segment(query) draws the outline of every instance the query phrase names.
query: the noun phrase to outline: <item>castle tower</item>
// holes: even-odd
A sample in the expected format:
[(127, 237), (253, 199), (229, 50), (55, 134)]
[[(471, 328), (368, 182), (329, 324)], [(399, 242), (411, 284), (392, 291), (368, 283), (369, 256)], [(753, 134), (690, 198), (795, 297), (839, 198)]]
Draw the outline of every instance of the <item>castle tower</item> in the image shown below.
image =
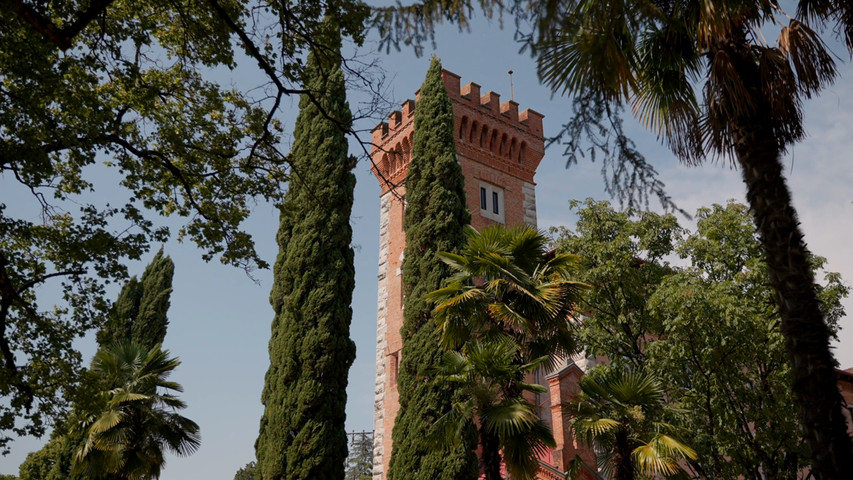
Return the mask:
[[(513, 101), (501, 102), (498, 94), (489, 92), (481, 96), (479, 84), (471, 83), (460, 89), (460, 77), (445, 70), (442, 77), (453, 106), (458, 158), (464, 175), (467, 204), (472, 214), (471, 224), (479, 230), (494, 222), (510, 225), (525, 222), (536, 226), (535, 190), (533, 180), (536, 169), (544, 155), (543, 116), (531, 110), (518, 111), (518, 104)], [(390, 460), (392, 430), (399, 407), (397, 387), (397, 370), (402, 344), (400, 329), (403, 323), (402, 275), (401, 270), (405, 239), (403, 229), (404, 182), (411, 154), (415, 101), (407, 100), (402, 105), (402, 109), (391, 113), (388, 122), (379, 124), (373, 131), (373, 170), (381, 185), (379, 270), (374, 435), (374, 479), (384, 480)]]
[[(520, 112), (515, 101), (500, 102), (500, 96), (492, 91), (481, 96), (479, 84), (469, 83), (461, 88), (459, 76), (446, 70), (441, 74), (453, 107), (457, 155), (464, 176), (467, 206), (472, 214), (471, 223), (478, 231), (493, 223), (512, 225), (524, 223), (537, 225), (534, 176), (537, 168), (544, 156), (543, 115), (529, 109)], [(397, 377), (402, 342), (400, 331), (403, 321), (402, 275), (401, 270), (405, 241), (403, 229), (403, 213), (405, 194), (405, 178), (412, 150), (415, 101), (407, 99), (400, 110), (391, 113), (387, 122), (380, 123), (372, 132), (374, 173), (381, 185), (379, 271), (374, 432), (374, 480), (385, 480), (391, 455), (393, 426), (399, 409)], [(543, 413), (551, 417), (552, 404), (562, 399), (546, 395), (541, 404)], [(552, 391), (561, 392), (560, 381), (550, 380)], [(549, 462), (563, 468), (563, 463), (549, 458)], [(541, 384), (548, 386), (549, 382), (542, 378)], [(555, 437), (561, 437), (563, 432), (555, 432)]]

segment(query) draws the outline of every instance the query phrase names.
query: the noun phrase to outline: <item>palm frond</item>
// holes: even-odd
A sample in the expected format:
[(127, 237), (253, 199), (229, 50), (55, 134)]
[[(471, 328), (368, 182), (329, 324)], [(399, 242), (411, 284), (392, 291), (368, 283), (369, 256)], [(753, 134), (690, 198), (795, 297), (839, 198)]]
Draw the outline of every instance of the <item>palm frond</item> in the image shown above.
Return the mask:
[(785, 145), (802, 139), (805, 133), (802, 121), (802, 108), (795, 74), (790, 63), (783, 52), (777, 48), (762, 48), (759, 57), (758, 66), (764, 95), (769, 104), (777, 138), (781, 139)]
[(830, 20), (837, 22), (834, 30), (838, 38), (843, 38), (850, 53), (853, 54), (853, 4), (844, 1), (822, 0), (799, 0), (798, 5), (797, 17), (804, 19), (806, 22), (821, 25)]
[(562, 17), (563, 21), (558, 30), (536, 46), (537, 62), (540, 80), (554, 91), (563, 94), (573, 94), (590, 89), (600, 94), (607, 100), (627, 99), (636, 86), (632, 67), (637, 59), (635, 33), (627, 21), (630, 2), (577, 2), (574, 11), (569, 11)]
[(89, 431), (96, 434), (104, 432), (118, 425), (126, 416), (124, 412), (120, 410), (108, 410), (98, 417), (96, 421), (90, 426)]
[(818, 91), (825, 85), (833, 81), (837, 74), (835, 64), (820, 36), (805, 24), (795, 20), (791, 20), (789, 25), (782, 29), (778, 41), (779, 47), (788, 57), (797, 76), (797, 80), (801, 91), (808, 97)]
[(639, 446), (632, 451), (632, 458), (641, 473), (648, 476), (654, 476), (658, 475), (669, 476), (674, 474), (681, 470), (679, 459), (696, 459), (696, 452), (692, 449), (674, 438), (666, 435), (658, 435), (646, 444)]

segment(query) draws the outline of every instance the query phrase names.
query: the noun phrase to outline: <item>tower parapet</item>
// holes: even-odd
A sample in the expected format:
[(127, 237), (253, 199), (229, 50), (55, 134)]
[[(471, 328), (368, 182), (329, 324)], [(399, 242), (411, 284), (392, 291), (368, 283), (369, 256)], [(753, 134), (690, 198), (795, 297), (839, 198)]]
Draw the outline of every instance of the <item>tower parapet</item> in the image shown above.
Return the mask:
[[(485, 163), (507, 174), (531, 183), (537, 167), (544, 155), (543, 115), (531, 109), (519, 110), (519, 104), (511, 100), (500, 103), (500, 94), (490, 91), (480, 96), (480, 85), (472, 82), (460, 87), (460, 77), (444, 69), (442, 76), (444, 84), (453, 105), (454, 117), (454, 129), (459, 155), (481, 163)], [(402, 103), (401, 108), (390, 113), (387, 122), (380, 122), (372, 131), (374, 171), (382, 186), (383, 194), (400, 184), (404, 178), (411, 155), (415, 101), (409, 99)]]

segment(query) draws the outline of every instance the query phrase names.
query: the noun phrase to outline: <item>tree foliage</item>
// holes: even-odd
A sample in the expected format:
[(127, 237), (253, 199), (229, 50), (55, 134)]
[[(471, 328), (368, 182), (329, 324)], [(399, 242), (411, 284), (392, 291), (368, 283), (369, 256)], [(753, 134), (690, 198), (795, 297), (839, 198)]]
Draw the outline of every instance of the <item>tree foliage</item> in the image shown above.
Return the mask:
[[(836, 386), (835, 361), (829, 346), (831, 332), (823, 315), (804, 239), (780, 160), (787, 148), (805, 137), (802, 103), (836, 80), (836, 63), (821, 33), (831, 29), (853, 55), (853, 6), (846, 0), (800, 0), (793, 16), (776, 1), (738, 1), (678, 2), (647, 0), (636, 2), (619, 0), (515, 1), (507, 3), (520, 20), (528, 21), (534, 30), (525, 39), (537, 61), (540, 79), (556, 93), (572, 95), (591, 105), (605, 103), (607, 107), (596, 111), (598, 128), (605, 113), (613, 126), (601, 132), (616, 131), (614, 151), (634, 150), (622, 133), (618, 116), (614, 116), (624, 105), (683, 162), (694, 165), (715, 158), (729, 159), (740, 167), (749, 205), (759, 234), (780, 315), (798, 410), (818, 478), (838, 478), (853, 470), (853, 441), (847, 433), (842, 398)], [(420, 41), (443, 19), (462, 22), (476, 4), (470, 1), (428, 2), (411, 6), (385, 9), (377, 18), (391, 41)], [(610, 163), (634, 193), (634, 179), (647, 178), (643, 169), (637, 175), (636, 151), (612, 156)], [(781, 27), (775, 45), (769, 43), (762, 32), (770, 25)], [(504, 2), (480, 0), (479, 5), (487, 12), (504, 9)], [(573, 144), (578, 132), (597, 133), (573, 122)]]
[(577, 308), (585, 316), (578, 332), (579, 342), (589, 355), (606, 356), (616, 362), (639, 368), (646, 363), (647, 343), (661, 328), (659, 319), (649, 310), (648, 300), (664, 277), (672, 273), (673, 268), (668, 261), (684, 231), (674, 216), (633, 210), (617, 211), (608, 202), (582, 201), (573, 200), (569, 204), (578, 217), (574, 231), (563, 228), (556, 230), (558, 251), (577, 255), (582, 260), (577, 277), (593, 287), (580, 297)]
[(388, 476), (390, 480), (414, 479), (443, 480), (475, 478), (477, 474), (476, 458), (471, 451), (471, 434), (465, 437), (459, 447), (437, 449), (425, 439), (434, 422), (451, 409), (455, 387), (436, 380), (433, 372), (440, 366), (442, 355), (438, 333), (432, 320), (431, 306), (425, 295), (439, 288), (449, 273), (448, 267), (439, 259), (438, 252), (454, 251), (465, 243), (463, 228), (471, 219), (465, 205), (464, 178), (456, 158), (452, 105), (443, 84), (441, 62), (433, 57), (415, 108), (413, 147), (412, 157), (406, 177), (406, 206), (403, 223), (406, 239), (403, 265), (404, 321), (401, 331), (403, 341), (398, 382), (400, 409), (393, 428), (394, 443)]
[[(63, 457), (61, 449), (62, 447), (62, 440), (51, 439), (44, 447), (34, 452), (29, 453), (24, 461), (19, 468), (19, 476), (21, 480), (59, 480), (60, 477), (56, 476), (56, 472), (63, 469), (57, 464), (59, 459)], [(73, 454), (67, 458), (72, 458)]]
[(125, 283), (108, 315), (105, 323), (99, 331), (97, 337), (99, 345), (103, 348), (115, 343), (131, 341), (148, 348), (162, 343), (165, 338), (168, 322), (167, 316), (172, 288), (172, 280), (174, 272), (174, 263), (168, 256), (164, 256), (162, 248), (147, 266), (140, 280), (133, 276)]
[(256, 480), (257, 465), (255, 461), (251, 461), (246, 465), (238, 470), (235, 474), (233, 480)]
[(79, 427), (85, 432), (85, 441), (76, 451), (72, 472), (84, 473), (86, 477), (103, 478), (107, 480), (138, 480), (158, 478), (165, 463), (164, 453), (168, 451), (180, 455), (190, 455), (199, 448), (201, 440), (198, 424), (176, 412), (186, 407), (185, 403), (168, 391), (183, 392), (182, 386), (167, 379), (181, 362), (158, 345), (150, 349), (132, 342), (113, 344), (99, 351), (93, 360), (92, 371), (99, 379), (104, 388), (101, 392), (101, 408), (83, 421)]
[(373, 476), (373, 436), (372, 432), (350, 432), (349, 450), (347, 460), (345, 480), (371, 480)]
[[(589, 352), (607, 357), (620, 368), (645, 368), (664, 383), (669, 400), (678, 403), (685, 413), (673, 421), (684, 428), (684, 441), (698, 452), (698, 458), (690, 463), (695, 474), (707, 477), (784, 478), (810, 466), (808, 451), (800, 439), (801, 425), (790, 413), (795, 407), (780, 321), (758, 237), (745, 207), (734, 203), (699, 209), (695, 233), (682, 229), (671, 215), (614, 210), (606, 202), (572, 202), (579, 216), (575, 232), (562, 231), (558, 244), (561, 250), (581, 254), (585, 268), (579, 271), (581, 278), (597, 286), (586, 294), (581, 304), (586, 314), (580, 339)], [(827, 273), (819, 292), (823, 308), (833, 330), (844, 313), (840, 301), (848, 292), (837, 273)], [(820, 270), (825, 260), (812, 256), (813, 269)], [(664, 259), (683, 258), (671, 265)]]
[(499, 225), (493, 225), (484, 230), (482, 234), (470, 227), (466, 230), (468, 241), (458, 254), (443, 251), (438, 255), (450, 267), (452, 274), (446, 286), (427, 295), (427, 299), (436, 304), (434, 315), (440, 330), (442, 346), (449, 350), (460, 348), (464, 350), (469, 343), (508, 339), (516, 344), (523, 362), (529, 362), (544, 356), (550, 366), (559, 358), (576, 353), (576, 336), (571, 320), (574, 303), (588, 286), (572, 279), (579, 262), (578, 256), (564, 253), (558, 254), (548, 248), (548, 239), (536, 229), (526, 225), (509, 228)]
[[(146, 267), (140, 281), (134, 275), (124, 285), (108, 314), (108, 318), (97, 334), (99, 351), (120, 343), (134, 342), (142, 347), (151, 349), (162, 343), (166, 334), (174, 268), (174, 264), (169, 256), (164, 256), (162, 248)], [(83, 480), (82, 474), (72, 471), (72, 464), (77, 449), (85, 441), (85, 432), (75, 427), (104, 406), (100, 401), (100, 390), (106, 388), (100, 376), (88, 370), (83, 370), (79, 384), (67, 394), (73, 408), (65, 418), (57, 419), (50, 440), (42, 449), (29, 455), (21, 468), (28, 471), (36, 469), (39, 473), (28, 473), (27, 478), (43, 480)]]
[(269, 298), (275, 312), (269, 349), (270, 363), (261, 400), (265, 407), (256, 444), (259, 477), (265, 480), (343, 480), (347, 446), (345, 423), (346, 389), (349, 369), (355, 358), (355, 343), (349, 338), (354, 271), (350, 221), (355, 183), (355, 159), (348, 155), (348, 142), (339, 124), (349, 126), (351, 118), (340, 61), (339, 25), (329, 16), (322, 37), (329, 50), (311, 52), (303, 84), (315, 100), (305, 94), (300, 101), (300, 112), (296, 122), (291, 160), (295, 174), (282, 205), (278, 235), (279, 253), (274, 270), (274, 284)]
[(633, 480), (637, 478), (653, 478), (670, 476), (679, 473), (683, 467), (682, 460), (697, 458), (697, 453), (678, 438), (677, 428), (665, 422), (667, 415), (674, 409), (666, 404), (663, 389), (659, 381), (649, 373), (621, 368), (598, 367), (580, 379), (580, 393), (564, 407), (571, 418), (571, 428), (580, 441), (595, 449), (599, 469), (605, 478), (617, 480)]
[[(153, 242), (163, 242), (173, 233), (200, 246), (204, 260), (216, 259), (248, 270), (266, 265), (242, 225), (258, 200), (280, 201), (289, 171), (286, 155), (279, 150), (286, 96), (300, 93), (307, 51), (326, 48), (315, 36), (324, 11), (338, 18), (342, 34), (361, 44), (366, 7), (358, 0), (264, 2), (248, 3), (229, 0), (151, 2), (62, 0), (47, 2), (16, 0), (0, 4), (0, 171), (3, 184), (0, 202), (0, 355), (0, 448), (5, 448), (7, 430), (19, 435), (40, 435), (51, 419), (61, 416), (66, 407), (62, 387), (76, 383), (82, 361), (72, 341), (102, 323), (110, 306), (104, 297), (104, 285), (125, 279), (127, 261), (141, 258)], [(210, 79), (229, 77), (239, 58), (249, 58), (240, 68), (258, 67), (262, 75), (244, 75), (261, 80), (242, 91)], [(41, 286), (54, 286), (62, 300), (56, 309), (39, 292)], [(160, 215), (183, 219), (179, 232), (170, 232)]]
[(552, 432), (539, 417), (538, 407), (525, 398), (525, 394), (539, 394), (547, 391), (546, 387), (525, 382), (525, 376), (549, 362), (549, 356), (540, 357), (526, 363), (519, 361), (518, 345), (510, 336), (483, 342), (473, 340), (467, 344), (464, 353), (452, 350), (445, 352), (438, 379), (458, 386), (460, 391), (451, 411), (437, 420), (430, 435), (444, 444), (459, 444), (466, 428), (476, 427), (478, 435), (481, 474), (485, 480), (502, 480), (501, 467), (505, 466), (512, 479), (532, 480), (539, 470), (539, 459), (548, 449), (556, 446)]
[(527, 225), (508, 228), (502, 225), (492, 225), (480, 233), (470, 227), (466, 231), (468, 241), (459, 253), (440, 252), (439, 256), (450, 267), (452, 274), (446, 286), (427, 295), (428, 300), (435, 303), (434, 319), (441, 333), (441, 343), (445, 350), (440, 379), (459, 385), (460, 395), (452, 410), (439, 419), (435, 428), (445, 439), (458, 439), (464, 425), (476, 425), (478, 433), (481, 472), (487, 480), (500, 479), (502, 463), (514, 478), (533, 478), (539, 470), (539, 459), (547, 447), (555, 447), (553, 434), (540, 420), (538, 409), (525, 398), (525, 392), (544, 393), (547, 388), (524, 381), (537, 367), (552, 369), (559, 360), (577, 352), (576, 331), (572, 321), (574, 306), (588, 285), (572, 280), (580, 259), (574, 255), (554, 252), (544, 234)]
[[(650, 364), (670, 384), (670, 397), (695, 413), (684, 418), (692, 442), (706, 454), (696, 462), (697, 471), (723, 477), (761, 478), (790, 478), (811, 465), (809, 451), (801, 439), (801, 423), (790, 416), (797, 406), (790, 385), (791, 367), (786, 360), (778, 310), (761, 255), (761, 247), (746, 210), (741, 204), (699, 209), (697, 230), (677, 246), (676, 253), (690, 262), (690, 267), (679, 270), (663, 280), (648, 305), (661, 319), (666, 340), (650, 345)], [(821, 305), (833, 335), (844, 312), (840, 302), (849, 293), (837, 273), (827, 273), (823, 284), (817, 289)], [(818, 272), (825, 264), (824, 258), (811, 257), (812, 268)]]

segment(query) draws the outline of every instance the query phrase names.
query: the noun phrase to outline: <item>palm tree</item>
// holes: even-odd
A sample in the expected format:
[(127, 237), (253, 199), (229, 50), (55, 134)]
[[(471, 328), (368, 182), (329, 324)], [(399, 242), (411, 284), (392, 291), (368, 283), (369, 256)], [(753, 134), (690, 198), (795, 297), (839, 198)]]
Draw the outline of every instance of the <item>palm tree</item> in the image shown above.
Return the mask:
[(475, 341), (467, 346), (465, 354), (457, 351), (445, 352), (438, 379), (458, 384), (458, 401), (454, 402), (452, 410), (436, 421), (433, 432), (434, 439), (445, 442), (461, 440), (468, 425), (475, 425), (479, 436), (481, 470), (485, 480), (501, 480), (501, 463), (505, 465), (512, 478), (520, 480), (532, 479), (539, 468), (538, 457), (547, 447), (554, 448), (555, 442), (550, 429), (539, 419), (536, 406), (527, 401), (523, 396), (524, 392), (543, 393), (547, 390), (542, 386), (523, 382), (524, 375), (541, 366), (548, 358), (543, 357), (528, 363), (518, 363), (518, 350), (516, 345), (509, 337), (502, 340), (483, 343)]
[(158, 345), (150, 350), (132, 342), (115, 344), (102, 349), (95, 356), (92, 367), (93, 374), (99, 377), (106, 390), (102, 391), (102, 409), (81, 423), (87, 437), (84, 443), (77, 451), (74, 461), (74, 471), (85, 473), (91, 477), (112, 480), (145, 480), (159, 478), (161, 468), (165, 464), (164, 449), (183, 456), (193, 453), (200, 445), (199, 427), (196, 423), (175, 412), (186, 407), (185, 403), (175, 396), (161, 390), (183, 392), (182, 387), (177, 383), (166, 379), (181, 362), (176, 358), (170, 358), (169, 353)]
[(435, 303), (434, 318), (440, 328), (442, 345), (447, 351), (444, 358), (442, 378), (461, 384), (463, 400), (439, 422), (447, 435), (459, 437), (462, 430), (450, 428), (477, 422), (481, 456), (481, 469), (487, 480), (500, 479), (501, 451), (505, 465), (514, 478), (529, 478), (538, 470), (538, 455), (545, 446), (554, 446), (553, 434), (539, 421), (537, 409), (523, 398), (524, 392), (544, 393), (544, 387), (523, 382), (525, 374), (540, 366), (552, 367), (558, 358), (575, 352), (576, 345), (571, 323), (572, 307), (579, 291), (587, 286), (569, 278), (580, 260), (575, 255), (559, 254), (547, 248), (547, 238), (534, 228), (523, 226), (508, 229), (501, 225), (493, 225), (480, 233), (470, 227), (466, 230), (468, 241), (459, 254), (439, 253), (439, 257), (449, 265), (453, 273), (448, 285), (427, 295), (427, 299)]
[(696, 459), (696, 452), (672, 435), (676, 427), (659, 421), (672, 407), (665, 406), (662, 386), (650, 375), (636, 371), (609, 368), (602, 370), (594, 370), (580, 380), (581, 391), (575, 400), (564, 406), (572, 418), (572, 428), (579, 440), (594, 449), (598, 457), (599, 468), (605, 478), (617, 480), (633, 480), (637, 474), (650, 477), (672, 475), (680, 470), (679, 459)]
[(571, 322), (573, 305), (580, 291), (589, 286), (569, 279), (579, 264), (578, 256), (559, 254), (547, 248), (547, 237), (528, 225), (510, 228), (494, 224), (480, 233), (470, 226), (466, 231), (468, 242), (459, 254), (440, 252), (439, 257), (450, 266), (453, 274), (446, 287), (428, 294), (427, 298), (436, 304), (434, 317), (442, 333), (441, 342), (445, 349), (461, 348), (473, 341), (488, 341), (509, 336), (518, 345), (522, 361), (527, 362), (546, 356), (550, 367), (557, 356), (575, 353), (576, 345)]
[[(796, 19), (784, 12), (777, 1), (719, 0), (574, 0), (563, 2), (541, 2), (536, 49), (540, 76), (553, 90), (588, 98), (607, 105), (631, 104), (635, 116), (660, 136), (681, 160), (690, 164), (702, 163), (708, 157), (733, 157), (739, 165), (747, 188), (747, 198), (759, 232), (780, 311), (800, 418), (813, 455), (813, 470), (820, 479), (837, 478), (853, 470), (853, 443), (848, 436), (835, 376), (836, 363), (829, 349), (830, 334), (822, 313), (804, 239), (783, 173), (781, 157), (786, 148), (804, 137), (801, 103), (833, 81), (836, 75), (835, 64), (818, 32), (831, 23), (853, 53), (853, 2), (832, 0), (800, 0)], [(763, 27), (769, 24), (782, 29), (775, 46), (764, 38)]]

